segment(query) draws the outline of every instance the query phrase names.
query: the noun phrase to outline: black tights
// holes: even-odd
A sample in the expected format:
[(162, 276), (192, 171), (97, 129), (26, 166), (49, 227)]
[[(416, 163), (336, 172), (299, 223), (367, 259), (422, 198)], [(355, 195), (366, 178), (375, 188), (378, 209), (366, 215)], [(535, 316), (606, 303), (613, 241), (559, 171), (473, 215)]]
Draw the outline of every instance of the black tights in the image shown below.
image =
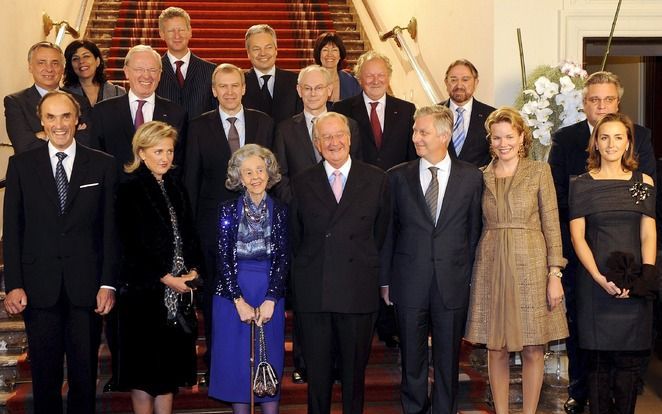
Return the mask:
[[(270, 401), (272, 402), (255, 403), (261, 406), (261, 412), (264, 414), (278, 414), (279, 401)], [(250, 405), (243, 403), (233, 403), (232, 406), (233, 414), (249, 414), (250, 410)]]
[(589, 395), (591, 414), (634, 414), (637, 396), (637, 384), (641, 375), (640, 371), (642, 362), (648, 355), (650, 351), (605, 351), (589, 350), (588, 355), (588, 375)]

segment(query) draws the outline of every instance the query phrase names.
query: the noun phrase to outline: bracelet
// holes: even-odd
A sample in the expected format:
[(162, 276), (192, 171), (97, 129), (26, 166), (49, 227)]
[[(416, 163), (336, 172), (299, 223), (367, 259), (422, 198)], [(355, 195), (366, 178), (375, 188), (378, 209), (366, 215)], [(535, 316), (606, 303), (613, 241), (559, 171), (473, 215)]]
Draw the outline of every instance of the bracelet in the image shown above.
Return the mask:
[(554, 270), (556, 271), (551, 271), (548, 273), (548, 277), (553, 276), (558, 277), (556, 278), (562, 279), (563, 275), (561, 271), (559, 270)]
[(235, 305), (240, 302), (243, 298), (244, 297), (240, 296), (238, 297), (233, 299), (233, 301)]

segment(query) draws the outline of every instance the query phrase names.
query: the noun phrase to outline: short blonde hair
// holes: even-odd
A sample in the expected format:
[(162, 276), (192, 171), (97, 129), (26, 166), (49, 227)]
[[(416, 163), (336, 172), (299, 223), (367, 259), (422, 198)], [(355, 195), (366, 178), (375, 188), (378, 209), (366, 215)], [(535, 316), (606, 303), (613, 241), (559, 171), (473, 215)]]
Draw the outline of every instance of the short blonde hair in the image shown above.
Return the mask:
[(177, 130), (169, 124), (159, 121), (151, 121), (145, 123), (138, 128), (132, 140), (132, 146), (133, 158), (131, 162), (125, 164), (124, 169), (125, 173), (131, 173), (137, 170), (141, 164), (141, 160), (139, 154), (140, 150), (145, 150), (156, 145), (164, 139), (172, 139), (175, 144), (177, 141)]
[(492, 112), (484, 123), (487, 134), (487, 140), (491, 145), (491, 127), (495, 124), (504, 122), (510, 124), (518, 133), (523, 134), (523, 156), (528, 157), (533, 141), (531, 130), (529, 128), (519, 112), (514, 108), (506, 106), (503, 106)]
[(431, 115), (433, 118), (433, 123), (437, 134), (452, 134), (453, 126), (453, 113), (448, 107), (441, 105), (432, 105), (417, 109), (414, 115), (414, 121), (420, 117)]
[(586, 94), (587, 96), (589, 86), (599, 84), (613, 84), (617, 88), (618, 94), (618, 98), (621, 99), (624, 93), (624, 89), (621, 84), (620, 79), (616, 74), (606, 71), (599, 71), (590, 75), (586, 80), (583, 87), (582, 92), (583, 99), (586, 99)]
[(385, 55), (374, 50), (370, 50), (370, 51), (363, 53), (358, 59), (353, 71), (355, 77), (359, 79), (363, 65), (369, 61), (378, 59), (383, 61), (387, 69), (388, 75), (391, 76), (393, 71), (389, 58)]
[(243, 70), (235, 65), (228, 63), (223, 63), (218, 65), (215, 69), (212, 74), (211, 83), (212, 81), (212, 86), (215, 86), (215, 78), (218, 73), (231, 73), (235, 72), (239, 74), (241, 83), (241, 85), (245, 85), (245, 74)]
[(240, 167), (245, 160), (253, 156), (257, 156), (263, 160), (267, 167), (268, 178), (267, 189), (271, 188), (281, 180), (280, 170), (276, 159), (273, 153), (268, 149), (256, 144), (246, 144), (235, 152), (228, 163), (227, 178), (225, 182), (226, 188), (232, 191), (236, 191), (242, 188)]
[(168, 7), (162, 11), (158, 19), (159, 31), (164, 31), (165, 21), (172, 18), (180, 17), (185, 19), (187, 29), (190, 30), (191, 28), (191, 22), (190, 15), (183, 9), (179, 7)]

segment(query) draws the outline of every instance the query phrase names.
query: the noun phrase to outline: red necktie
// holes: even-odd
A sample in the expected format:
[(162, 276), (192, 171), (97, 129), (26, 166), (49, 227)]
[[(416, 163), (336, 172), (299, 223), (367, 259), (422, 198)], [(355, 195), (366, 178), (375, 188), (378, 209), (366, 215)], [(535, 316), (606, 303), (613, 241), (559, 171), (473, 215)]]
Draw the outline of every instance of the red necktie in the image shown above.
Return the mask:
[(380, 122), (377, 113), (376, 109), (379, 102), (370, 102), (371, 108), (370, 117), (370, 121), (377, 149), (380, 149), (382, 144), (382, 130)]
[(181, 70), (181, 66), (186, 62), (179, 60), (175, 62), (176, 68), (176, 74), (178, 82), (180, 88), (183, 88), (185, 79)]
[(134, 122), (134, 126), (136, 130), (144, 123), (144, 116), (142, 111), (143, 107), (146, 102), (145, 100), (138, 100), (138, 107), (135, 116)]

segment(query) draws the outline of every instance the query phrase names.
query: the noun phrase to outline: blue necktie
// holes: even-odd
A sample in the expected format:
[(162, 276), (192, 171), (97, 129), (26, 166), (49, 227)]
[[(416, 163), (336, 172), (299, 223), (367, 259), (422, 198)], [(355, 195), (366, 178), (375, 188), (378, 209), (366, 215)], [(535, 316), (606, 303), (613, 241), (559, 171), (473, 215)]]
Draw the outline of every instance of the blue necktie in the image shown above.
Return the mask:
[(60, 206), (60, 214), (63, 214), (65, 206), (67, 200), (68, 182), (67, 176), (62, 163), (63, 159), (67, 157), (67, 154), (63, 152), (57, 152), (56, 155), (58, 159), (56, 166), (55, 180), (56, 180), (57, 189)]
[(453, 136), (452, 138), (455, 150), (456, 155), (459, 156), (465, 141), (466, 136), (464, 128), (464, 119), (463, 114), (465, 109), (459, 106), (456, 110), (457, 114), (454, 126), (453, 127)]

